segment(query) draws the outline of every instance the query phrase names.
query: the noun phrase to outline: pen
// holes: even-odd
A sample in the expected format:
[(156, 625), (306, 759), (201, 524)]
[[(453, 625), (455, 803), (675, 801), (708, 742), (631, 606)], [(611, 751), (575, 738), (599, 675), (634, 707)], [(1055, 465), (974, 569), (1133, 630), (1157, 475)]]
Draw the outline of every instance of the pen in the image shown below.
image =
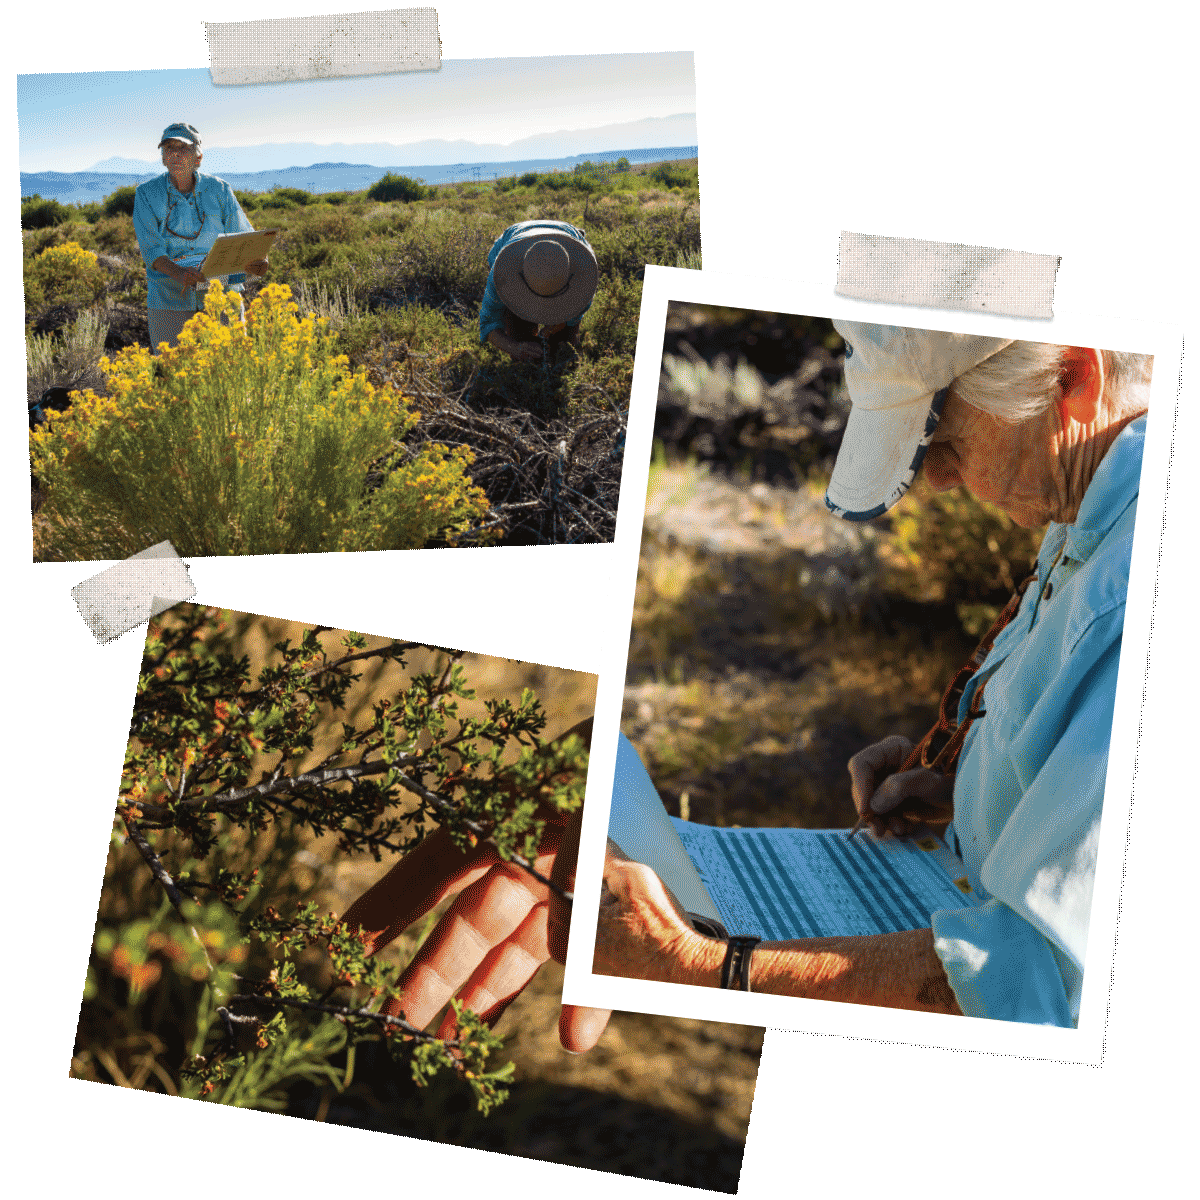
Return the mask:
[(848, 835), (848, 839), (852, 839), (858, 831), (867, 826), (867, 820), (865, 815), (860, 815), (853, 826), (849, 831)]

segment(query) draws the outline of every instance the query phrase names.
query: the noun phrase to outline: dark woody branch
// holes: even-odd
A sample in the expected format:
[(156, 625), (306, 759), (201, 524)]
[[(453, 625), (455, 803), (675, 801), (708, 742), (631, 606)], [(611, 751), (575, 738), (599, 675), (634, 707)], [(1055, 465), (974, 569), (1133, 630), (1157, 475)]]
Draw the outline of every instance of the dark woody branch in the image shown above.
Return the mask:
[[(267, 799), (277, 795), (294, 794), (313, 787), (325, 787), (335, 783), (384, 774), (395, 769), (398, 784), (428, 804), (444, 817), (455, 820), (482, 841), (491, 842), (490, 831), (478, 822), (462, 817), (452, 802), (399, 771), (398, 766), (416, 756), (400, 754), (392, 765), (379, 761), (315, 770), (295, 776), (279, 776), (245, 788), (232, 789), (216, 796), (187, 799), (172, 807), (148, 803), (134, 802), (144, 818), (164, 825), (180, 812), (222, 812), (255, 799)], [(568, 902), (573, 895), (557, 886), (523, 855), (512, 851), (509, 860)], [(154, 855), (147, 843), (146, 851)], [(395, 849), (385, 843), (382, 848)]]

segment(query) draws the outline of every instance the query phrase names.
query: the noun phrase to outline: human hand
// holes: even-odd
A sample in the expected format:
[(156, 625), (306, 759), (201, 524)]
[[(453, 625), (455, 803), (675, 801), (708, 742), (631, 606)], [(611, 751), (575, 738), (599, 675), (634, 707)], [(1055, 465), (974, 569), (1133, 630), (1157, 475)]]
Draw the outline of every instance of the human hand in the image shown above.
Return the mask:
[(247, 275), (264, 276), (269, 272), (269, 263), (267, 258), (263, 258), (246, 264), (244, 270)]
[(911, 834), (917, 825), (926, 825), (938, 830), (944, 829), (953, 817), (953, 780), (939, 772), (920, 767), (900, 771), (915, 746), (904, 736), (894, 735), (859, 752), (849, 761), (853, 799), (860, 822), (881, 837), (889, 833), (902, 837)]
[(184, 291), (206, 283), (206, 278), (201, 271), (191, 268), (177, 267), (174, 273), (174, 278)]
[[(403, 1002), (389, 1001), (381, 1010), (422, 1028), (455, 996), (492, 1026), (549, 957), (565, 961), (571, 906), (520, 867), (503, 861), (486, 843), (465, 854), (457, 849), (444, 828), (428, 837), (350, 907), (341, 920), (366, 932), (373, 954), (449, 896), (457, 896), (400, 977)], [(564, 891), (572, 888), (582, 813), (571, 819), (546, 806), (536, 814), (547, 823), (534, 868)], [(610, 1014), (603, 1010), (564, 1005), (559, 1026), (560, 1040), (566, 1049), (579, 1053), (591, 1048), (603, 1032)], [(442, 1038), (454, 1036), (454, 1011), (448, 1010), (437, 1031)], [(590, 739), (590, 720), (568, 732)]]
[(508, 351), (510, 355), (515, 361), (524, 362), (536, 362), (541, 360), (543, 356), (543, 348), (540, 341), (514, 341), (510, 343)]
[(604, 867), (604, 885), (599, 908), (593, 966), (593, 973), (708, 986), (718, 986), (725, 950), (724, 944), (696, 932), (676, 899), (652, 868), (631, 860), (610, 838)]

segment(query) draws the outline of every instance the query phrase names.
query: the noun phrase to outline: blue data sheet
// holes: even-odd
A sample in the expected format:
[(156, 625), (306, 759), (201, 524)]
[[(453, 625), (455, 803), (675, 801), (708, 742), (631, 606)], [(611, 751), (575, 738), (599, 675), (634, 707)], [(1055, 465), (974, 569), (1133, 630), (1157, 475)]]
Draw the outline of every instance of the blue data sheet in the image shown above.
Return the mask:
[(849, 839), (846, 830), (738, 829), (710, 827), (670, 818), (706, 890), (730, 933), (755, 934), (769, 940), (827, 936), (869, 935), (929, 927), (932, 912), (945, 908), (961, 908), (975, 900), (960, 859), (941, 841), (931, 835), (912, 840), (879, 839), (866, 832)]

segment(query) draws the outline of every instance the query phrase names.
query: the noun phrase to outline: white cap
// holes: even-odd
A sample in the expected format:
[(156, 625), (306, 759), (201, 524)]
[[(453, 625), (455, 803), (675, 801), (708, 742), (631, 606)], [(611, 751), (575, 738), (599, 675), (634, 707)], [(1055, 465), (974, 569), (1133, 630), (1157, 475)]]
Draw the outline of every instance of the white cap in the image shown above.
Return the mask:
[(835, 320), (833, 325), (846, 342), (845, 373), (852, 406), (826, 497), (827, 508), (842, 518), (861, 521), (877, 517), (897, 503), (912, 484), (934, 434), (951, 382), (1014, 340)]

